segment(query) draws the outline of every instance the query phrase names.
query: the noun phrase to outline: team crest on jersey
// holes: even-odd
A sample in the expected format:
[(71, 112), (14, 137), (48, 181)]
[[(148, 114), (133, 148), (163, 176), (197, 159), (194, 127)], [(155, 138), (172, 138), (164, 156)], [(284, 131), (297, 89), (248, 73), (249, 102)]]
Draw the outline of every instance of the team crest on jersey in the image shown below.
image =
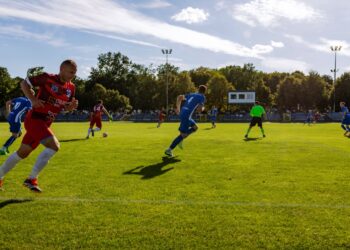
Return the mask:
[(71, 97), (72, 91), (70, 89), (66, 89), (66, 95), (69, 99)]
[(59, 91), (59, 90), (58, 86), (57, 86), (53, 84), (51, 86), (51, 90), (56, 93), (60, 92)]

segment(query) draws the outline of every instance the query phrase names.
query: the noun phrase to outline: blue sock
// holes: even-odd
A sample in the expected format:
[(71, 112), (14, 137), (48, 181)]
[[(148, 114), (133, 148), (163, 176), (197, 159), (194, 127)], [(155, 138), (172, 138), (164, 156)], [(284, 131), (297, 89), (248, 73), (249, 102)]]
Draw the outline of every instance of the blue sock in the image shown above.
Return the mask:
[(177, 137), (176, 137), (170, 146), (170, 150), (171, 148), (173, 150), (183, 139), (184, 138), (180, 135)]
[(344, 127), (346, 126), (342, 124), (341, 127), (346, 131), (347, 131), (346, 127)]
[(12, 136), (6, 141), (6, 144), (5, 142), (4, 147), (8, 148), (8, 146), (9, 148), (12, 144), (16, 139), (16, 137)]

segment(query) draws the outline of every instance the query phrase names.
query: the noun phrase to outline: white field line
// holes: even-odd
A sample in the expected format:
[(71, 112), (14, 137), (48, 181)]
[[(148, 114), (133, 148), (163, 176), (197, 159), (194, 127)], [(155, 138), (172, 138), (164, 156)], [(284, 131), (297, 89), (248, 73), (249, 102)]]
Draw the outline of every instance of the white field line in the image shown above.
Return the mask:
[(173, 205), (204, 206), (223, 206), (252, 207), (275, 208), (313, 208), (318, 209), (322, 208), (327, 209), (350, 209), (350, 204), (328, 204), (306, 203), (279, 203), (251, 202), (217, 201), (208, 201), (174, 200), (149, 200), (147, 199), (131, 200), (115, 198), (89, 198), (67, 197), (26, 197), (0, 197), (0, 203), (7, 200), (24, 201), (52, 202), (75, 203), (112, 203), (129, 205), (130, 204), (138, 204), (168, 205)]

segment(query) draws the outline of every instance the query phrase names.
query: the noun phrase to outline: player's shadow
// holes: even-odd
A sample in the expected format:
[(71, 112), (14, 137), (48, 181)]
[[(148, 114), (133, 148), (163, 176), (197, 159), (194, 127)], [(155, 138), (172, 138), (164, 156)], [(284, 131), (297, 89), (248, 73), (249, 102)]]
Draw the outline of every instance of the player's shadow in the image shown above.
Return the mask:
[(249, 138), (244, 138), (243, 140), (246, 142), (255, 141), (262, 140), (262, 138), (260, 137), (253, 137)]
[(6, 206), (12, 204), (18, 204), (28, 202), (34, 201), (31, 199), (10, 199), (8, 200), (7, 200), (0, 202), (0, 209), (1, 209)]
[(174, 164), (181, 161), (180, 159), (176, 159), (176, 157), (168, 158), (170, 157), (163, 157), (161, 162), (154, 164), (146, 166), (139, 166), (123, 173), (125, 175), (141, 175), (143, 180), (150, 179), (161, 175), (164, 174), (173, 169), (173, 167), (165, 169), (162, 169), (170, 164)]
[(76, 138), (72, 139), (58, 140), (61, 142), (71, 142), (80, 141), (84, 141), (87, 139), (85, 138)]
[(211, 127), (209, 128), (205, 128), (202, 130), (211, 130), (215, 128)]

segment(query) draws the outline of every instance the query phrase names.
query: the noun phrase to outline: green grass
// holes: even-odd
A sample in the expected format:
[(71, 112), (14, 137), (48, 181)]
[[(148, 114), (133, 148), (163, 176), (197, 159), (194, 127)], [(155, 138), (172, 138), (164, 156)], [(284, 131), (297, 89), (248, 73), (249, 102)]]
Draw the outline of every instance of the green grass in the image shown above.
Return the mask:
[[(242, 140), (248, 124), (218, 124), (217, 129), (208, 129), (210, 124), (199, 124), (200, 130), (184, 141), (184, 150), (175, 149), (177, 157), (172, 160), (162, 160), (163, 153), (177, 134), (178, 124), (164, 124), (157, 130), (156, 124), (128, 123), (104, 123), (103, 131), (108, 131), (108, 138), (102, 138), (101, 133), (88, 140), (81, 139), (86, 136), (87, 123), (57, 123), (52, 126), (61, 143), (61, 149), (41, 174), (39, 182), (44, 191), (40, 196), (31, 193), (21, 185), (43, 147), (38, 148), (30, 157), (20, 163), (5, 178), (5, 190), (0, 193), (0, 249), (86, 248), (95, 249), (247, 249), (337, 249), (350, 248), (350, 139), (343, 137), (339, 124), (319, 124), (310, 127), (299, 124), (265, 124), (267, 138), (248, 141)], [(0, 140), (4, 141), (8, 136), (6, 123), (0, 123)], [(260, 137), (259, 129), (253, 128), (250, 137)], [(15, 151), (21, 141), (16, 141), (10, 150)], [(0, 164), (5, 160), (6, 156), (0, 156)]]

